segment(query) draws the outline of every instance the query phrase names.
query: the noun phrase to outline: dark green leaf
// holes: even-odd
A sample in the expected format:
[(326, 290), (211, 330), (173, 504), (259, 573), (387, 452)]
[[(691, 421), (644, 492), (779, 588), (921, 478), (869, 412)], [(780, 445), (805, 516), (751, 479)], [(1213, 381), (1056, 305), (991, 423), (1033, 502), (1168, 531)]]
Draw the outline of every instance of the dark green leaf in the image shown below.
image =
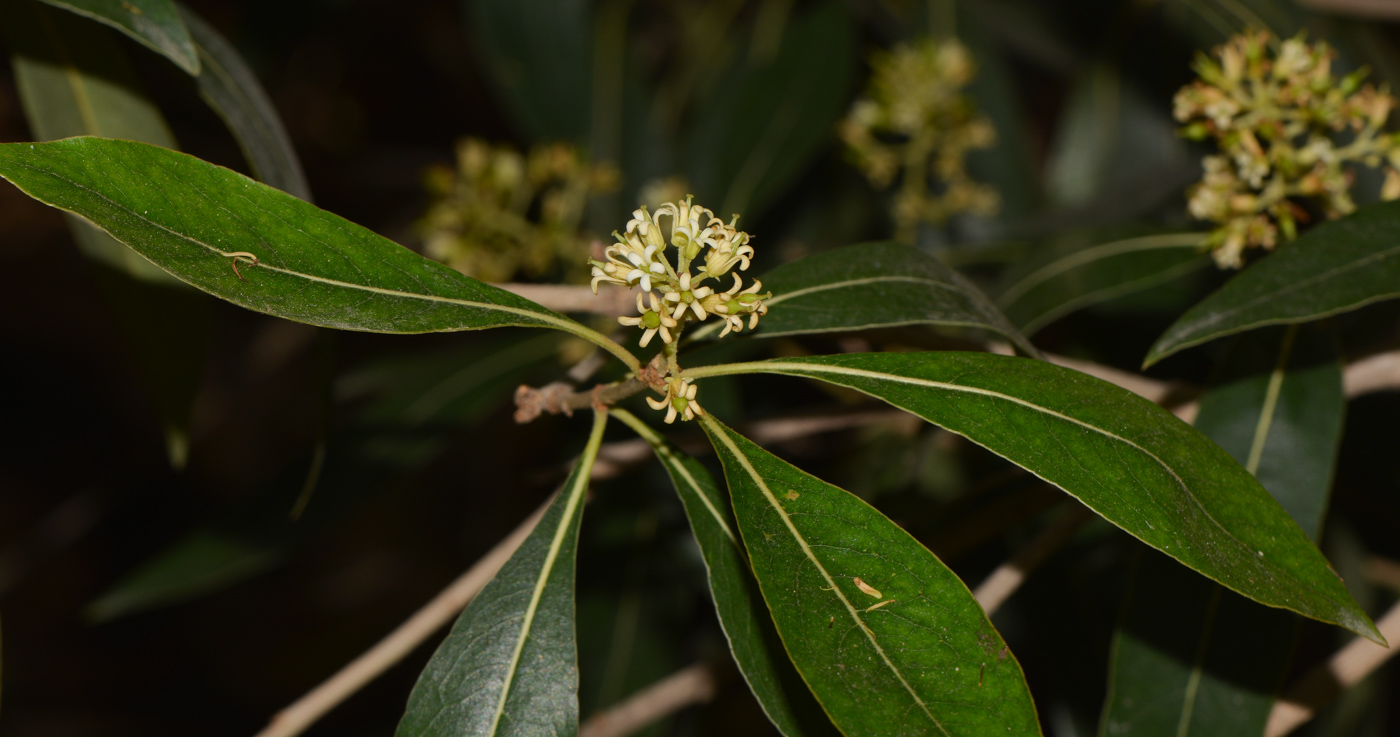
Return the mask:
[(238, 142), (255, 176), (261, 181), (307, 201), (312, 201), (310, 190), (290, 140), (273, 105), (254, 74), (231, 44), (194, 12), (183, 6), (177, 6), (181, 17), (188, 28), (200, 61), (200, 70), (195, 79), (201, 95), (224, 121)]
[(835, 724), (848, 736), (932, 734), (951, 735), (1040, 734), (1035, 709), (1018, 663), (963, 582), (911, 536), (862, 500), (793, 467), (706, 415), (702, 423), (723, 463), (738, 526), (763, 595), (790, 657)]
[[(40, 201), (84, 217), (185, 282), (249, 309), (319, 326), (378, 332), (411, 333), (478, 329), (502, 326), (549, 327), (596, 338), (595, 332), (509, 292), (476, 281), (293, 196), (207, 162), (161, 148), (125, 141), (90, 138), (74, 138), (45, 144), (0, 144), (0, 174)], [(240, 263), (242, 278), (233, 271)]]
[[(1171, 560), (1155, 554), (1144, 557), (1137, 568), (1114, 645), (1109, 695), (1104, 712), (1106, 734), (1233, 737), (1263, 733), (1277, 690), (1287, 672), (1300, 619), (1290, 613), (1261, 607), (1193, 574)], [(1220, 357), (1221, 374), (1202, 398), (1196, 426), (1251, 471), (1313, 539), (1319, 536), (1338, 448), (1345, 405), (1340, 361), (1332, 344), (1315, 328), (1260, 331), (1246, 336)]]
[(1379, 642), (1380, 634), (1305, 533), (1251, 475), (1218, 446), (1162, 408), (1105, 381), (1044, 362), (992, 354), (943, 352), (862, 354), (792, 358), (690, 369), (692, 378), (739, 373), (772, 373), (808, 377), (846, 386), (881, 399), (976, 442), (1068, 492), (1109, 521), (1201, 573), (1257, 601), (1339, 625)]
[(996, 305), (1028, 336), (1065, 315), (1087, 306), (1143, 290), (1198, 269), (1209, 261), (1197, 249), (1204, 235), (1192, 233), (1175, 233), (1142, 236), (1086, 246), (1076, 241), (1066, 241), (1038, 252), (1037, 257), (1017, 264), (1007, 270)]
[(688, 145), (688, 171), (697, 194), (720, 205), (714, 211), (726, 220), (734, 212), (753, 219), (797, 177), (821, 147), (834, 139), (835, 126), (845, 110), (854, 76), (855, 45), (854, 30), (847, 12), (839, 2), (826, 2), (787, 21), (777, 56), (770, 61), (747, 57), (715, 90), (716, 99), (699, 103), (694, 135)]
[(117, 29), (170, 60), (190, 74), (195, 75), (200, 72), (200, 63), (188, 31), (182, 23), (172, 0), (42, 0), (48, 4), (86, 16)]
[(585, 493), (607, 419), (606, 413), (597, 413), (587, 446), (566, 483), (532, 532), (497, 574), (470, 603), (426, 666), (409, 697), (407, 710), (395, 733), (397, 737), (425, 737), (574, 735), (578, 729), (578, 713), (574, 587), (577, 540)]
[(92, 621), (101, 622), (134, 613), (196, 598), (266, 570), (277, 562), (278, 553), (274, 547), (210, 531), (200, 531), (186, 537), (160, 556), (125, 576), (88, 606), (87, 614)]
[[(706, 467), (679, 450), (630, 413), (615, 411), (616, 415), (650, 443), (669, 475), (682, 501), (706, 565), (711, 593), (732, 653), (748, 685), (769, 718), (785, 737), (832, 733), (831, 725), (825, 722), (805, 686), (792, 669), (756, 587), (731, 522), (729, 506)], [(820, 721), (812, 724), (814, 711)]]
[[(854, 245), (810, 256), (774, 269), (762, 278), (763, 289), (775, 295), (766, 302), (770, 310), (758, 326), (757, 335), (767, 337), (854, 330), (915, 324), (932, 324), (980, 328), (1002, 334), (1030, 355), (1039, 355), (1035, 348), (1011, 325), (986, 296), (957, 271), (908, 246), (891, 242)], [(722, 326), (715, 324), (694, 330), (694, 337), (701, 338), (717, 332)]]
[(1321, 224), (1245, 270), (1187, 312), (1162, 335), (1148, 353), (1143, 366), (1149, 366), (1178, 351), (1213, 339), (1267, 325), (1307, 322), (1356, 309), (1368, 304), (1400, 296), (1400, 201), (1369, 205), (1342, 219)]
[(538, 143), (560, 140), (587, 143), (590, 124), (594, 27), (590, 1), (578, 0), (463, 0), (467, 28), (489, 74), (506, 107), (531, 139)]

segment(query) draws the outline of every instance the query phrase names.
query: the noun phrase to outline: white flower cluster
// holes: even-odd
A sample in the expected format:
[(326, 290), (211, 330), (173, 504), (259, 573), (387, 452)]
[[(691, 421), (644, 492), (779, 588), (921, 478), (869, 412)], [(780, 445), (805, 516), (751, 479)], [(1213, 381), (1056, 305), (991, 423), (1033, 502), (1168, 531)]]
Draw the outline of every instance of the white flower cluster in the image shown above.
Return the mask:
[[(737, 214), (726, 224), (710, 210), (695, 204), (689, 195), (684, 201), (663, 203), (653, 215), (645, 206), (635, 211), (622, 233), (613, 232), (616, 242), (605, 249), (605, 260), (589, 259), (594, 294), (601, 282), (642, 289), (637, 296), (638, 317), (618, 317), (620, 324), (637, 327), (643, 331), (640, 345), (644, 347), (658, 334), (669, 349), (678, 340), (685, 323), (690, 320), (703, 321), (713, 315), (724, 321), (722, 336), (743, 330), (746, 318), (750, 330), (767, 311), (763, 301), (772, 295), (759, 293), (762, 283), (755, 279), (747, 288), (737, 272), (747, 270), (753, 253), (749, 234), (737, 229)], [(668, 408), (666, 422), (673, 422), (677, 414), (686, 421), (703, 412), (694, 398), (696, 387), (679, 377), (674, 361), (665, 399), (651, 404), (656, 409)], [(721, 280), (726, 275), (732, 276), (733, 283), (725, 292), (701, 283), (709, 279)], [(664, 234), (659, 219), (669, 218), (669, 239)], [(674, 250), (675, 265), (668, 258), (668, 249)], [(692, 274), (691, 265), (699, 262)]]

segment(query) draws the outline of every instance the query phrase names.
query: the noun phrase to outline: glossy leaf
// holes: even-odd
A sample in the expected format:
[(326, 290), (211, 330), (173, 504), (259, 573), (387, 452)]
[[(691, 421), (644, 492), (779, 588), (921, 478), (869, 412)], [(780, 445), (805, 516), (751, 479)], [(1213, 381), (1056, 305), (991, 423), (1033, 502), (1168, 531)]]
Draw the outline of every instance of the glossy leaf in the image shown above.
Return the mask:
[(915, 539), (861, 499), (793, 467), (706, 415), (702, 423), (723, 463), (737, 522), (755, 575), (789, 655), (835, 724), (848, 736), (1040, 734), (1035, 709), (1018, 663), (963, 582)]
[(73, 138), (46, 144), (0, 144), (0, 174), (36, 199), (84, 217), (180, 279), (228, 301), (264, 313), (324, 327), (377, 332), (412, 333), (478, 329), (502, 326), (551, 327), (580, 335), (597, 336), (593, 331), (509, 292), (476, 281), (293, 196), (207, 162), (161, 148), (125, 141), (90, 138)]
[(780, 46), (771, 61), (749, 55), (714, 88), (714, 99), (696, 103), (695, 132), (688, 144), (688, 171), (696, 194), (717, 205), (715, 212), (728, 220), (730, 213), (742, 213), (751, 220), (783, 193), (823, 146), (833, 142), (836, 124), (844, 113), (855, 74), (855, 29), (847, 11), (840, 2), (826, 1), (789, 19), (782, 30)]
[(592, 3), (584, 0), (462, 0), (467, 28), (503, 104), (534, 142), (565, 140), (586, 143), (590, 126), (593, 50)]
[(788, 660), (748, 567), (737, 532), (732, 528), (730, 507), (706, 467), (678, 449), (629, 413), (614, 411), (618, 418), (647, 440), (666, 469), (683, 504), (705, 563), (712, 597), (734, 659), (759, 704), (785, 737), (834, 733)]
[(1203, 236), (1195, 233), (1174, 233), (1142, 236), (1082, 247), (1073, 244), (1041, 251), (1038, 257), (1017, 264), (1008, 270), (996, 302), (1013, 324), (1029, 335), (1060, 318), (1084, 307), (1144, 290), (1201, 268), (1209, 261), (1197, 249)]
[(1104, 518), (1197, 571), (1256, 601), (1336, 624), (1375, 640), (1381, 636), (1305, 533), (1251, 475), (1218, 446), (1162, 408), (1107, 382), (1041, 361), (981, 353), (942, 352), (861, 354), (792, 358), (691, 369), (692, 378), (736, 373), (771, 373), (807, 377), (852, 388), (888, 402), (976, 442), (1073, 495)]
[(200, 63), (189, 33), (183, 24), (172, 0), (41, 0), (51, 5), (68, 10), (116, 28), (147, 47), (164, 56), (190, 74), (195, 75), (200, 72)]
[(309, 187), (289, 137), (271, 101), (254, 74), (231, 44), (189, 8), (177, 6), (181, 17), (188, 29), (200, 62), (200, 70), (195, 79), (202, 97), (223, 120), (238, 142), (256, 178), (263, 182), (308, 201), (312, 201)]
[(1158, 340), (1147, 355), (1143, 365), (1147, 367), (1183, 349), (1228, 335), (1268, 325), (1307, 322), (1353, 310), (1371, 303), (1400, 296), (1400, 246), (1395, 235), (1400, 225), (1400, 201), (1369, 205), (1340, 220), (1322, 223), (1248, 268), (1181, 316)]
[(502, 568), (465, 609), (420, 676), (409, 698), (407, 710), (395, 733), (397, 737), (425, 737), (574, 735), (578, 730), (578, 711), (574, 588), (576, 548), (585, 493), (607, 419), (606, 413), (597, 413), (587, 446), (564, 486), (532, 532)]
[[(898, 243), (887, 242), (855, 245), (809, 256), (777, 268), (760, 278), (764, 290), (774, 294), (766, 303), (770, 310), (757, 327), (757, 336), (768, 337), (855, 330), (916, 324), (930, 324), (973, 327), (1002, 334), (1031, 356), (1039, 353), (1007, 320), (977, 287), (956, 271), (932, 257)], [(716, 323), (694, 330), (694, 336), (699, 339), (718, 332), (723, 327)]]
[[(1138, 565), (1115, 640), (1104, 720), (1105, 734), (1188, 736), (1263, 734), (1278, 689), (1287, 673), (1300, 620), (1291, 613), (1265, 608), (1222, 589), (1161, 555), (1146, 555)], [(1202, 398), (1196, 427), (1246, 466), (1314, 539), (1319, 536), (1338, 451), (1345, 405), (1341, 366), (1335, 349), (1316, 328), (1261, 331), (1245, 336), (1221, 356), (1222, 374)]]

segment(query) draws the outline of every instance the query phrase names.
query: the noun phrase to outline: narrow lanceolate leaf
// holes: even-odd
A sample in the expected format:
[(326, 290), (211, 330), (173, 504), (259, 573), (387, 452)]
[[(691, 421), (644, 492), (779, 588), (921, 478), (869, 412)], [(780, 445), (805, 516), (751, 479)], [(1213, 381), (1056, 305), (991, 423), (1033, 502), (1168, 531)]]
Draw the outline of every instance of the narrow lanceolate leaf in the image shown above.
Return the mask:
[(702, 423), (723, 463), (738, 526), (763, 595), (790, 657), (834, 723), (849, 737), (921, 735), (1038, 735), (1037, 715), (1018, 663), (962, 581), (916, 540), (864, 501), (793, 467), (706, 415)]
[(378, 332), (411, 333), (478, 329), (509, 325), (557, 328), (578, 334), (593, 332), (532, 302), (469, 278), (291, 195), (199, 159), (157, 147), (125, 141), (81, 137), (40, 144), (20, 143), (0, 145), (0, 174), (34, 198), (87, 219), (178, 278), (223, 299), (260, 312), (325, 327)]
[(1209, 260), (1198, 251), (1204, 235), (1195, 233), (1170, 233), (1128, 238), (1086, 247), (1064, 247), (1048, 250), (1043, 256), (1013, 266), (1008, 272), (996, 304), (1025, 334), (1030, 335), (1059, 318), (1088, 306), (1144, 290), (1198, 269)]
[[(770, 311), (761, 320), (756, 333), (764, 337), (856, 330), (916, 324), (930, 324), (979, 328), (1004, 335), (1030, 356), (1038, 352), (977, 287), (956, 271), (925, 254), (902, 244), (888, 242), (854, 245), (810, 256), (774, 269), (760, 279), (764, 291), (772, 291), (773, 297), (766, 301)], [(722, 326), (715, 323), (694, 331), (696, 338), (717, 332)]]
[(200, 63), (189, 34), (171, 0), (42, 0), (48, 4), (71, 11), (116, 28), (146, 46), (169, 59), (191, 75), (200, 73)]
[(574, 586), (577, 539), (585, 493), (606, 422), (606, 413), (597, 413), (587, 446), (563, 488), (529, 537), (459, 617), (452, 630), (434, 654), (411, 693), (405, 714), (398, 727), (395, 737), (530, 737), (578, 734), (578, 713)]
[(1188, 311), (1161, 336), (1149, 352), (1143, 364), (1147, 367), (1178, 351), (1213, 339), (1267, 325), (1307, 322), (1359, 308), (1368, 304), (1400, 296), (1400, 202), (1384, 202), (1361, 208), (1350, 216), (1320, 225), (1251, 266)]
[(628, 413), (620, 410), (613, 412), (649, 442), (669, 474), (682, 501), (706, 565), (711, 593), (734, 659), (759, 704), (780, 732), (787, 737), (835, 733), (787, 658), (743, 554), (739, 537), (731, 523), (730, 508), (706, 467), (674, 447), (652, 429)]
[(1044, 362), (992, 354), (943, 352), (858, 354), (783, 359), (691, 369), (690, 376), (748, 373), (772, 373), (808, 377), (846, 386), (881, 399), (976, 442), (1068, 492), (1109, 521), (1193, 569), (1256, 601), (1339, 625), (1379, 642), (1382, 637), (1303, 530), (1246, 470), (1217, 445), (1163, 409), (1112, 384)]
[(162, 554), (125, 576), (88, 606), (87, 615), (93, 622), (102, 622), (135, 613), (193, 599), (220, 589), (266, 570), (275, 565), (280, 552), (270, 545), (206, 530), (200, 530), (188, 535)]
[(284, 127), (271, 101), (254, 74), (231, 44), (194, 12), (183, 6), (177, 6), (181, 17), (188, 29), (200, 62), (199, 72), (195, 79), (201, 95), (224, 121), (238, 142), (255, 176), (261, 181), (310, 202), (311, 194), (299, 161)]
[[(1287, 672), (1300, 619), (1291, 613), (1262, 607), (1194, 574), (1167, 558), (1153, 554), (1138, 564), (1115, 640), (1104, 720), (1104, 734), (1162, 735), (1168, 737), (1262, 735), (1278, 689)], [(1314, 539), (1320, 534), (1340, 438), (1345, 405), (1341, 366), (1334, 347), (1317, 328), (1308, 326), (1253, 332), (1236, 343), (1219, 359), (1223, 370), (1203, 397), (1196, 426), (1246, 467)]]

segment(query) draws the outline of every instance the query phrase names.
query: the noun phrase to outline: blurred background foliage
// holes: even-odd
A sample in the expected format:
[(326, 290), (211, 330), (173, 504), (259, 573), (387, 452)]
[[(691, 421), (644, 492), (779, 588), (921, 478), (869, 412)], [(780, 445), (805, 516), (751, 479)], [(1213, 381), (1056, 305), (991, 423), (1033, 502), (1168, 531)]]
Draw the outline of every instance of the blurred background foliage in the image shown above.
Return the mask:
[[(923, 39), (961, 43), (975, 67), (960, 92), (996, 134), (967, 152), (967, 176), (996, 192), (996, 206), (919, 222), (904, 240), (971, 274), (1042, 348), (1131, 370), (1175, 315), (1224, 279), (1192, 245), (1209, 226), (1188, 219), (1185, 194), (1209, 149), (1178, 137), (1171, 98), (1191, 77), (1192, 56), (1249, 27), (1287, 38), (1302, 29), (1338, 49), (1337, 73), (1368, 67), (1372, 82), (1400, 87), (1400, 15), (1333, 0), (714, 0), (302, 0), (187, 3), (247, 59), (283, 119), (318, 205), (455, 265), (452, 237), (484, 227), (503, 249), (535, 247), (535, 256), (471, 267), (489, 279), (584, 279), (574, 265), (545, 257), (586, 252), (637, 207), (691, 193), (765, 245), (753, 274), (806, 254), (897, 234), (893, 190), (874, 189), (841, 144), (837, 126), (865, 87), (879, 53)], [(508, 399), (515, 384), (555, 379), (577, 352), (561, 338), (516, 332), (408, 337), (322, 333), (184, 291), (150, 287), (132, 297), (122, 265), (82, 256), (59, 213), (0, 187), (1, 344), (0, 605), (4, 629), (3, 735), (252, 735), (276, 711), (379, 639), (496, 542), (560, 483), (587, 422), (559, 417), (514, 425)], [(660, 467), (643, 465), (598, 482), (583, 527), (578, 603), (583, 717), (692, 661), (728, 657), (682, 512)], [(872, 501), (972, 583), (1052, 519), (1061, 495), (1015, 467), (935, 427), (894, 420), (769, 445), (787, 459)], [(1096, 734), (1122, 584), (1141, 546), (1102, 522), (1088, 527), (996, 615), (996, 623), (1022, 662), (1048, 735)], [(1344, 575), (1371, 553), (1400, 557), (1399, 396), (1390, 391), (1351, 403), (1324, 547)], [(111, 30), (73, 19), (118, 66), (102, 68), (118, 94), (146, 95), (160, 111), (147, 127), (204, 159), (247, 172), (238, 144), (180, 69)], [(828, 387), (756, 377), (708, 381), (705, 406), (732, 424), (802, 412), (861, 411), (858, 398)], [(307, 732), (311, 735), (389, 734), (432, 647), (425, 646)], [(1307, 729), (1311, 735), (1400, 735), (1400, 685), (1382, 671)], [(712, 704), (680, 713), (647, 735), (773, 734), (739, 678), (730, 677)], [(966, 334), (906, 328), (773, 341), (777, 353), (972, 346)], [(47, 136), (27, 125), (15, 78), (44, 53), (12, 31), (0, 80), (0, 141)], [(1352, 353), (1394, 338), (1395, 303), (1367, 308), (1335, 321)], [(1166, 359), (1150, 375), (1203, 383), (1218, 347)], [(1334, 650), (1339, 633), (1312, 622), (1304, 627), (1295, 669)], [(470, 209), (495, 196), (511, 218), (481, 224)], [(751, 343), (707, 347), (706, 360), (738, 359)], [(1386, 596), (1350, 574), (1362, 603)], [(144, 367), (152, 344), (173, 357)], [(1078, 253), (1090, 267), (1058, 271)]]

